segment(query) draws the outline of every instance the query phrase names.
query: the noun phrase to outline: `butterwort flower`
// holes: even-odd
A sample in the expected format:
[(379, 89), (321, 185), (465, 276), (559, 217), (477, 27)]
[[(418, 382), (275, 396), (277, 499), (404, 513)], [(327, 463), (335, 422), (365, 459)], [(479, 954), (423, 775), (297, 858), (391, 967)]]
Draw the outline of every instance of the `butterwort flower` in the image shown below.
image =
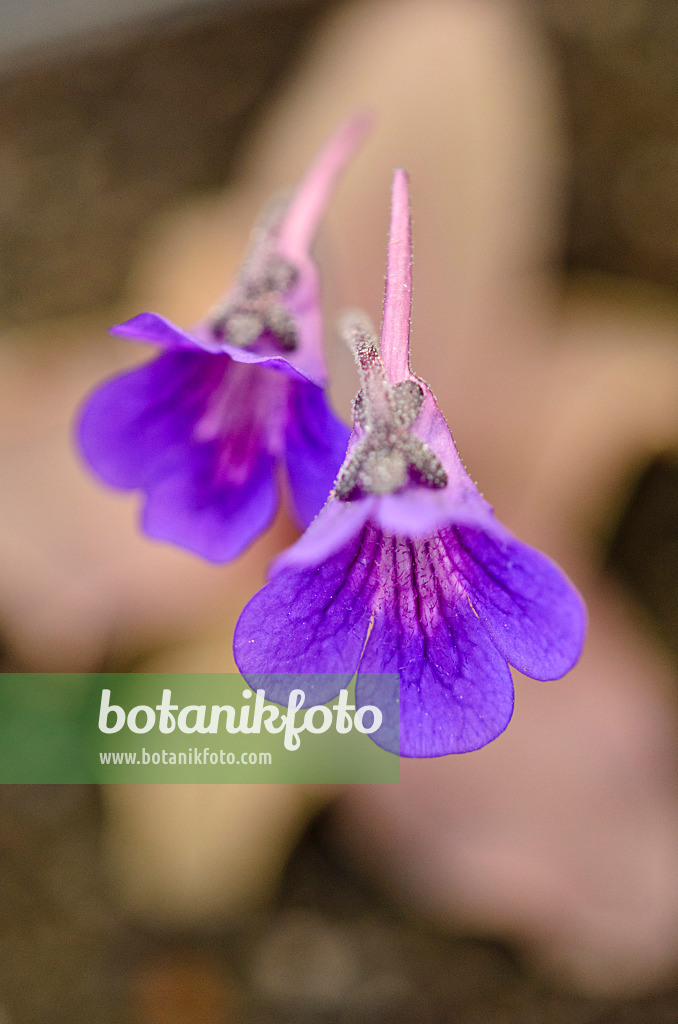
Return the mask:
[[(399, 170), (394, 181), (388, 267), (380, 353), (373, 331), (363, 315), (349, 315), (343, 331), (355, 352), (362, 385), (354, 404), (355, 422), (347, 454), (327, 504), (300, 540), (274, 562), (269, 583), (246, 605), (236, 627), (234, 649), (238, 666), (252, 686), (266, 686), (266, 697), (285, 703), (290, 689), (308, 683), (312, 704), (330, 699), (357, 672), (356, 705), (379, 704), (379, 673), (399, 673), (400, 754), (412, 757), (430, 757), (475, 750), (497, 737), (507, 726), (513, 711), (513, 687), (509, 665), (538, 680), (560, 678), (579, 658), (585, 631), (585, 610), (579, 594), (560, 569), (544, 555), (516, 539), (500, 523), (468, 475), (429, 387), (409, 370), (411, 254), (407, 176)], [(379, 744), (398, 752), (397, 739), (375, 735)]]
[(346, 450), (350, 431), (331, 412), (324, 391), (327, 374), (323, 353), (318, 271), (309, 254), (316, 230), (338, 176), (367, 130), (365, 117), (348, 119), (323, 149), (290, 199), (275, 199), (265, 211), (253, 235), (250, 250), (234, 284), (223, 300), (191, 330), (184, 330), (156, 313), (145, 312), (111, 329), (115, 335), (159, 346), (163, 352), (149, 363), (113, 378), (90, 395), (79, 422), (79, 441), (84, 458), (104, 482), (117, 488), (141, 490), (145, 497), (141, 526), (150, 536), (180, 545), (216, 563), (233, 559), (269, 525), (277, 509), (279, 466), (286, 470), (294, 511), (301, 526), (307, 526), (324, 504)]

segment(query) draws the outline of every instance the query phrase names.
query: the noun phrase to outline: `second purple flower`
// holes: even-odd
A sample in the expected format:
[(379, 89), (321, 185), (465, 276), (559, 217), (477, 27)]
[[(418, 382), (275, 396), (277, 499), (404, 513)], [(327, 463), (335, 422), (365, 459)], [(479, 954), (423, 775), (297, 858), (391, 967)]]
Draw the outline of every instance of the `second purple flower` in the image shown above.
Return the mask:
[(309, 255), (314, 236), (338, 176), (366, 131), (363, 117), (348, 120), (322, 150), (289, 202), (273, 201), (262, 217), (237, 280), (221, 304), (188, 332), (155, 313), (143, 313), (111, 329), (113, 334), (159, 346), (164, 351), (150, 363), (119, 375), (96, 390), (85, 403), (79, 426), (79, 445), (88, 464), (106, 484), (123, 489), (139, 489), (145, 494), (142, 526), (148, 535), (180, 545), (216, 563), (235, 559), (272, 521), (278, 506), (278, 467), (285, 467), (297, 520), (306, 527), (324, 504), (346, 451), (350, 430), (331, 413), (324, 391), (327, 375), (323, 354), (318, 272)]

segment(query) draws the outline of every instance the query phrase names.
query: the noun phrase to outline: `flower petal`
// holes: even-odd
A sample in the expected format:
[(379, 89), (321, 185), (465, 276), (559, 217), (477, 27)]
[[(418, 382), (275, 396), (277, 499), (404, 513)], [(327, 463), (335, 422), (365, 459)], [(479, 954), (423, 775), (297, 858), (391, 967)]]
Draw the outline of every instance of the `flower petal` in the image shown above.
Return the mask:
[(466, 603), (461, 602), (445, 609), (445, 614), (433, 630), (415, 629), (388, 615), (376, 617), (361, 663), (356, 689), (356, 706), (371, 704), (383, 705), (376, 673), (400, 673), (400, 746), (385, 748), (406, 757), (433, 757), (476, 750), (495, 739), (508, 726), (513, 710), (513, 684), (507, 664), (489, 639)]
[[(304, 351), (291, 353), (289, 357), (268, 352), (258, 352), (235, 346), (221, 340), (213, 340), (205, 324), (199, 324), (193, 327), (190, 333), (156, 313), (145, 312), (109, 329), (111, 334), (129, 339), (158, 345), (169, 351), (189, 351), (219, 356), (228, 356), (235, 362), (246, 364), (261, 365), (284, 374), (302, 383), (307, 381), (319, 385), (324, 383), (326, 376), (322, 359)], [(309, 321), (313, 320), (315, 332), (320, 338), (321, 330), (315, 328), (314, 310), (310, 308), (305, 315)], [(308, 332), (309, 327), (304, 325)]]
[(80, 446), (86, 460), (95, 472), (109, 485), (125, 489), (146, 488), (161, 479), (183, 456), (197, 421), (201, 415), (227, 360), (212, 360), (197, 353), (168, 352), (147, 364), (124, 373), (103, 384), (85, 401), (78, 429)]
[(319, 380), (309, 372), (307, 372), (305, 367), (294, 363), (295, 353), (288, 358), (283, 356), (258, 353), (228, 344), (224, 344), (220, 347), (220, 351), (229, 356), (234, 362), (259, 366), (276, 371), (301, 383), (310, 382), (318, 387), (325, 379)]
[[(374, 540), (365, 542), (365, 530), (342, 549), (316, 567), (281, 570), (245, 607), (236, 626), (234, 638), (235, 662), (252, 688), (264, 688), (269, 699), (285, 704), (292, 689), (300, 685), (307, 695), (306, 704), (324, 703), (346, 686), (357, 668), (369, 626), (374, 585), (372, 574), (374, 558)], [(305, 686), (299, 683), (299, 674), (307, 675)]]
[(500, 652), (514, 668), (535, 679), (548, 680), (560, 678), (574, 666), (581, 652), (586, 628), (586, 611), (580, 595), (561, 570), (546, 556), (516, 539), (499, 527), (490, 532), (466, 525), (455, 525), (443, 535), (446, 550), (483, 626)]
[(271, 577), (287, 568), (314, 567), (324, 559), (332, 556), (359, 535), (365, 524), (374, 505), (375, 499), (371, 497), (352, 502), (329, 501), (300, 538), (289, 548), (276, 557), (270, 569)]
[(311, 384), (298, 384), (291, 387), (289, 416), (286, 440), (285, 460), (291, 487), (295, 510), (303, 527), (308, 526), (325, 504), (345, 455), (350, 433), (349, 428), (332, 413), (323, 390)]
[(376, 606), (373, 624), (361, 662), (356, 692), (356, 704), (375, 703), (374, 686), (364, 679), (364, 673), (400, 673), (400, 754), (411, 757), (431, 757), (474, 750), (493, 740), (508, 724), (513, 710), (513, 688), (509, 668), (473, 611), (465, 595), (450, 572), (449, 563), (439, 537), (420, 542), (380, 535), (378, 574), (381, 580), (381, 602)]
[(178, 327), (166, 318), (153, 312), (144, 312), (120, 324), (112, 326), (109, 330), (111, 334), (125, 338), (157, 345), (169, 350), (180, 350), (203, 351), (218, 353), (222, 347), (215, 342), (211, 342), (207, 339), (198, 338), (195, 332), (190, 332)]
[(459, 493), (450, 487), (440, 490), (411, 486), (399, 492), (379, 496), (375, 506), (375, 519), (384, 531), (412, 538), (422, 538), (433, 534), (446, 527), (452, 522), (465, 522), (471, 524), (486, 525), (492, 516), (490, 507), (478, 493), (468, 491)]
[(80, 448), (91, 467), (109, 485), (127, 489), (139, 488), (147, 494), (142, 526), (150, 536), (178, 544), (212, 561), (221, 562), (234, 558), (271, 522), (277, 507), (273, 454), (264, 428), (266, 411), (280, 402), (281, 377), (260, 369), (234, 366), (228, 356), (214, 357), (197, 352), (168, 351), (149, 363), (119, 376), (99, 388), (85, 404), (79, 427)]
[(217, 443), (195, 446), (187, 453), (182, 466), (149, 490), (143, 516), (143, 528), (149, 536), (179, 545), (217, 564), (235, 559), (271, 522), (279, 505), (274, 476), (274, 459), (262, 448), (251, 462), (248, 475), (239, 485), (219, 479), (218, 468), (219, 456)]

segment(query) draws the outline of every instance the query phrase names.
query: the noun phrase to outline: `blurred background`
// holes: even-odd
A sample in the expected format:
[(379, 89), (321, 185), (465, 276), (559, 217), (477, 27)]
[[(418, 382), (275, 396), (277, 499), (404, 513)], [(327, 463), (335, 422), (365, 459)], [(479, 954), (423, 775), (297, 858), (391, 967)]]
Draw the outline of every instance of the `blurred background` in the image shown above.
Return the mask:
[[(329, 325), (342, 304), (380, 314), (391, 168), (405, 165), (412, 174), (415, 254), (414, 369), (432, 383), (472, 475), (507, 525), (560, 560), (587, 597), (591, 613), (589, 651), (570, 680), (545, 685), (519, 679), (516, 721), (491, 748), (460, 759), (404, 767), (401, 786), (319, 791), (311, 787), (0, 787), (0, 1024), (165, 1024), (419, 1022), (665, 1022), (678, 1018), (678, 795), (675, 703), (678, 639), (678, 9), (672, 0), (205, 0), (25, 0), (0, 5), (0, 661), (3, 671), (231, 670), (230, 636), (238, 611), (264, 578), (266, 563), (294, 534), (283, 519), (235, 565), (219, 569), (144, 539), (137, 531), (137, 499), (99, 489), (72, 453), (72, 424), (82, 397), (104, 377), (145, 354), (106, 336), (107, 325), (152, 308), (188, 326), (225, 290), (243, 253), (252, 219), (270, 192), (295, 183), (316, 148), (356, 105), (376, 110), (376, 130), (346, 177), (318, 245)], [(356, 380), (327, 328), (335, 405), (347, 417)]]

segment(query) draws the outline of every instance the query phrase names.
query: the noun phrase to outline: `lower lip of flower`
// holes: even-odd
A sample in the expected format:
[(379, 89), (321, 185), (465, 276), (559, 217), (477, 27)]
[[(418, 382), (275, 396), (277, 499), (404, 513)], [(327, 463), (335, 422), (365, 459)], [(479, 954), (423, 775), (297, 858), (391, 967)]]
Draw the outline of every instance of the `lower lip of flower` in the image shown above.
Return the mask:
[(459, 600), (469, 601), (452, 566), (442, 533), (426, 539), (415, 540), (390, 534), (369, 523), (366, 527), (364, 544), (373, 550), (372, 573), (378, 582), (372, 606), (374, 612), (395, 617), (408, 632), (421, 632), (437, 626), (444, 617), (442, 607)]

